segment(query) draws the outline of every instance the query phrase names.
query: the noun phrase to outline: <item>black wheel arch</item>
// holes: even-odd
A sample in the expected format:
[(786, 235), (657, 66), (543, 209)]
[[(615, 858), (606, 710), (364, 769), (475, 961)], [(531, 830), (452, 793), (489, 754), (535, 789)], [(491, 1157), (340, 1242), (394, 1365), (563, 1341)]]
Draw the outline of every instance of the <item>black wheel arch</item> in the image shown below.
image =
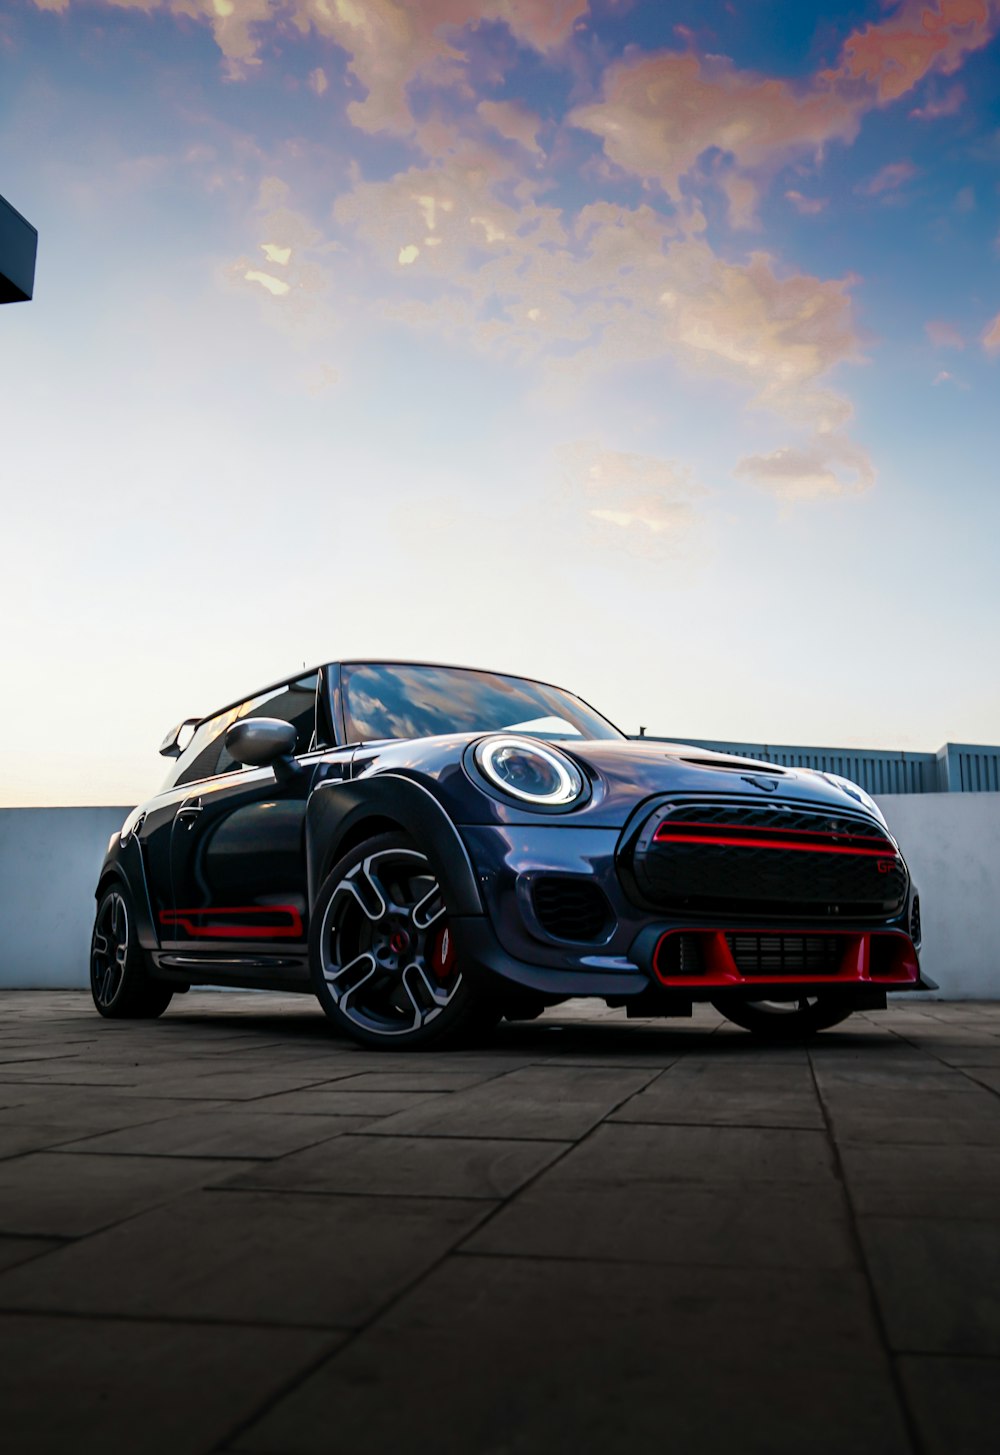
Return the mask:
[(144, 949), (155, 949), (159, 947), (140, 848), (134, 836), (123, 846), (117, 832), (110, 841), (95, 891), (95, 900), (99, 900), (109, 886), (116, 882), (125, 886), (132, 904), (138, 944)]
[(450, 912), (459, 915), (480, 915), (484, 912), (474, 870), (464, 843), (454, 823), (434, 795), (420, 783), (404, 775), (386, 772), (355, 780), (322, 784), (313, 792), (306, 810), (305, 841), (309, 906), (314, 906), (319, 889), (336, 860), (366, 839), (388, 831), (401, 830), (409, 835), (434, 862)]

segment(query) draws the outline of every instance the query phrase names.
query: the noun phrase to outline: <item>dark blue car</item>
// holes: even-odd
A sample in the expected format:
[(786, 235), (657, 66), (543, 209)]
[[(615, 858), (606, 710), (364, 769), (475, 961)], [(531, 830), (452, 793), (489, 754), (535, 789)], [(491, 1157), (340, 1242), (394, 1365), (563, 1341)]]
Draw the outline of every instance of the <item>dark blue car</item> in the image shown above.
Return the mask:
[(586, 703), (562, 688), (503, 674), (429, 664), (354, 660), (323, 665), (170, 731), (160, 751), (175, 761), (161, 791), (134, 810), (111, 840), (98, 883), (90, 968), (94, 1001), (104, 1017), (148, 1017), (162, 1014), (173, 994), (203, 983), (313, 992), (333, 1022), (366, 1044), (402, 1047), (442, 1045), (472, 1036), (501, 1017), (528, 1018), (569, 997), (592, 996), (639, 1016), (690, 1016), (694, 1001), (709, 1001), (733, 1022), (766, 1036), (802, 1035), (884, 1005), (887, 991), (933, 988), (918, 968), (919, 906), (906, 864), (877, 806), (859, 787), (831, 775), (747, 761), (681, 745), (629, 739)]

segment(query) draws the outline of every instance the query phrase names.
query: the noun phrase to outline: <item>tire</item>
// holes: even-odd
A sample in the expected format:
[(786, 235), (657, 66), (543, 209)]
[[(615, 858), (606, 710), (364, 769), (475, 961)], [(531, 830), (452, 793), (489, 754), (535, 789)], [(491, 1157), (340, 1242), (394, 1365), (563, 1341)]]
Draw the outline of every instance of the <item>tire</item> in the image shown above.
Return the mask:
[(388, 1049), (442, 1048), (474, 1040), (499, 1020), (499, 1007), (455, 962), (445, 905), (428, 858), (409, 837), (398, 831), (371, 837), (336, 862), (320, 889), (311, 917), (309, 951), (313, 988), (324, 1011), (338, 1027), (361, 1044)]
[(804, 997), (797, 1001), (779, 1002), (720, 999), (712, 1002), (717, 1011), (738, 1026), (749, 1031), (761, 1040), (780, 1041), (800, 1040), (837, 1025), (848, 1019), (852, 1011), (818, 997)]
[(107, 886), (99, 899), (90, 949), (90, 985), (95, 1007), (103, 1017), (114, 1019), (152, 1019), (161, 1015), (172, 999), (173, 988), (152, 978), (149, 972), (149, 960), (137, 941), (134, 908), (128, 890), (119, 880)]

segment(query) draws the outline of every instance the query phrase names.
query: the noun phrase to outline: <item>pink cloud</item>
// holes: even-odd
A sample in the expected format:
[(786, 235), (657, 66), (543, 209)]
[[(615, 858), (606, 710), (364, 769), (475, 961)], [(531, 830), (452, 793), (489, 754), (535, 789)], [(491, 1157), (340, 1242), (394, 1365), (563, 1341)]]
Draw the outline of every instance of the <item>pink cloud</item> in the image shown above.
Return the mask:
[(982, 345), (990, 354), (1000, 352), (1000, 313), (998, 313), (987, 326), (982, 335)]
[(960, 83), (951, 87), (940, 96), (931, 98), (922, 106), (911, 110), (909, 114), (911, 118), (923, 120), (933, 120), (953, 115), (960, 110), (966, 99), (965, 89)]
[(810, 198), (805, 196), (797, 190), (789, 190), (785, 192), (785, 196), (802, 215), (817, 215), (827, 207), (829, 198)]
[(818, 436), (806, 447), (784, 447), (766, 455), (756, 455), (743, 458), (736, 467), (735, 474), (784, 501), (812, 499), (865, 492), (875, 483), (875, 471), (867, 452), (840, 435)]
[(917, 168), (908, 161), (895, 162), (884, 166), (872, 176), (857, 185), (855, 190), (859, 195), (869, 197), (879, 196), (885, 193), (898, 190), (905, 183), (917, 175)]
[(962, 336), (957, 328), (951, 323), (941, 320), (930, 320), (925, 325), (925, 331), (930, 341), (935, 347), (944, 348), (963, 349), (965, 345)]
[(839, 68), (823, 75), (830, 82), (859, 81), (873, 88), (879, 105), (890, 102), (905, 94), (932, 71), (952, 75), (961, 65), (967, 54), (988, 44), (1000, 24), (1000, 6), (996, 0), (908, 0), (903, 0), (888, 19), (864, 26), (846, 39)]
[(785, 82), (738, 70), (725, 58), (700, 58), (692, 53), (661, 53), (612, 65), (606, 73), (602, 101), (575, 109), (568, 118), (572, 124), (600, 136), (607, 156), (626, 170), (658, 181), (671, 198), (680, 196), (680, 182), (707, 149), (717, 148), (732, 156), (738, 168), (755, 169), (796, 150), (818, 153), (832, 140), (852, 141), (859, 126), (857, 103), (829, 89), (798, 90)]
[(542, 155), (542, 149), (538, 141), (538, 134), (542, 125), (541, 118), (516, 103), (509, 101), (492, 101), (486, 100), (477, 105), (477, 113), (489, 127), (507, 140), (513, 141), (535, 154)]
[[(601, 137), (607, 158), (633, 173), (658, 182), (672, 199), (680, 196), (680, 181), (711, 147), (728, 154), (740, 171), (771, 171), (797, 152), (820, 156), (830, 142), (853, 142), (865, 112), (903, 96), (930, 73), (953, 74), (971, 52), (986, 45), (1000, 26), (1000, 0), (903, 0), (886, 19), (855, 30), (844, 43), (839, 64), (800, 85), (738, 69), (724, 57), (699, 56), (694, 50), (641, 55), (610, 66), (605, 74), (602, 99), (571, 112), (570, 122)], [(960, 88), (955, 88), (939, 103), (928, 102), (923, 115), (944, 115), (961, 105)]]
[[(184, 0), (104, 0), (107, 5), (151, 12), (162, 10), (207, 22), (224, 59), (227, 79), (241, 79), (247, 66), (258, 64), (262, 30), (266, 25), (295, 27), (303, 36), (314, 32), (347, 51), (349, 68), (366, 91), (365, 99), (351, 103), (348, 112), (353, 124), (366, 131), (410, 132), (414, 125), (407, 92), (416, 79), (452, 86), (464, 82), (465, 56), (457, 44), (462, 29), (488, 20), (505, 24), (518, 41), (540, 53), (551, 53), (567, 43), (581, 17), (587, 13), (589, 0), (335, 0)], [(81, 0), (33, 0), (37, 8), (65, 10)]]

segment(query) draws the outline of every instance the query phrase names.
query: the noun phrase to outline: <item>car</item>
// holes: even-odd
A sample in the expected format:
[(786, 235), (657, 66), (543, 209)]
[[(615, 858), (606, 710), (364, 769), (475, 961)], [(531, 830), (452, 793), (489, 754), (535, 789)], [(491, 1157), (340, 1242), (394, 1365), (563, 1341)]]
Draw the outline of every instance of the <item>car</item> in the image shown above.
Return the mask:
[(104, 1018), (155, 1017), (192, 984), (313, 992), (332, 1022), (364, 1045), (400, 1048), (442, 1046), (476, 1038), (502, 1018), (530, 1018), (571, 997), (595, 997), (636, 1017), (690, 1016), (695, 1002), (710, 1002), (733, 1023), (765, 1037), (799, 1037), (836, 1025), (855, 1011), (885, 1007), (887, 992), (936, 988), (919, 970), (920, 904), (903, 856), (877, 805), (860, 787), (832, 774), (747, 760), (680, 744), (626, 736), (577, 695), (529, 677), (429, 663), (356, 660), (322, 664), (170, 730), (159, 751), (173, 761), (162, 790), (133, 810), (111, 840), (100, 872), (90, 965), (93, 1001)]

